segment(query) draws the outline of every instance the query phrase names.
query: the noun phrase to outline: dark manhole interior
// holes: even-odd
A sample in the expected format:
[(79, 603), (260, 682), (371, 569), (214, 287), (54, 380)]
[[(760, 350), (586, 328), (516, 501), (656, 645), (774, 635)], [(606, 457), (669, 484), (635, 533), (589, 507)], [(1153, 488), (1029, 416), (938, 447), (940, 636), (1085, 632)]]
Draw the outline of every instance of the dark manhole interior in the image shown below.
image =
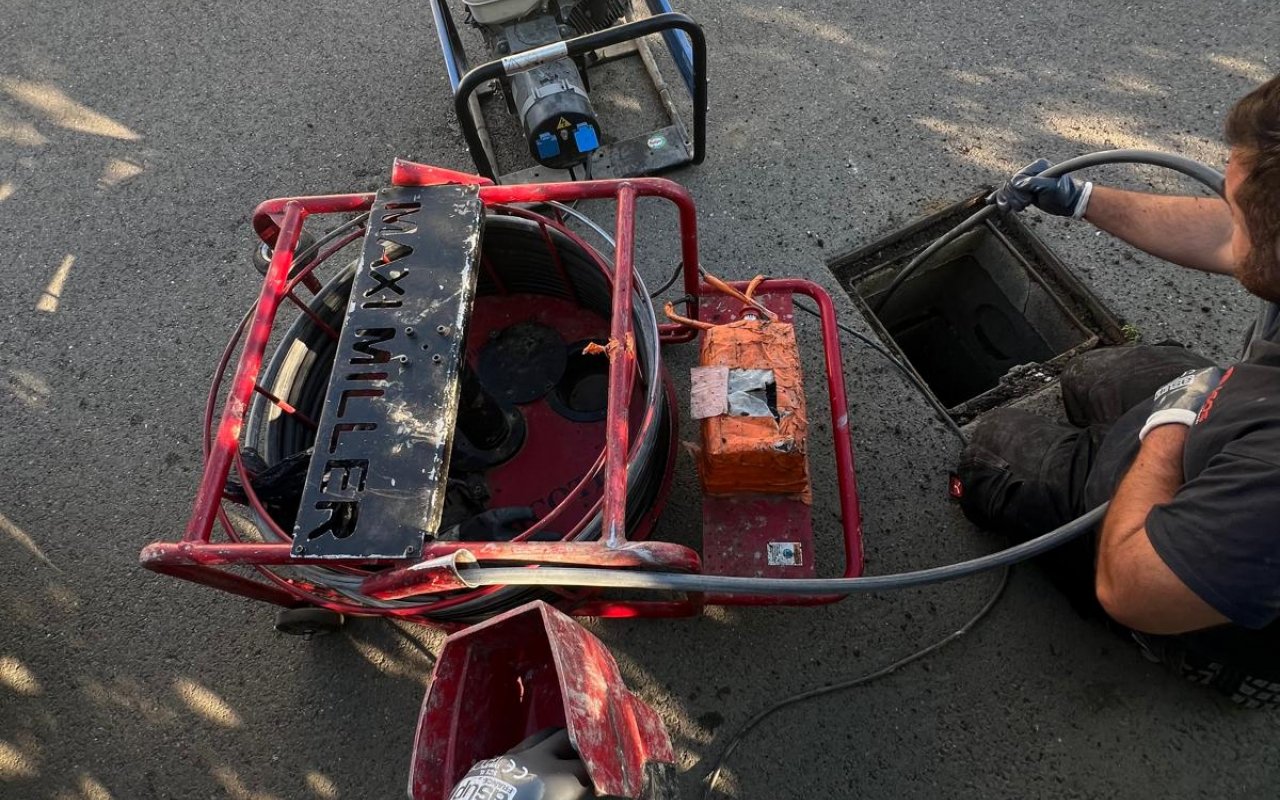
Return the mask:
[(931, 391), (930, 401), (962, 423), (983, 411), (1017, 400), (1050, 384), (1070, 357), (1101, 344), (1119, 344), (1125, 339), (1121, 324), (1047, 246), (1015, 217), (1000, 217), (970, 231), (940, 251), (887, 298), (884, 292), (895, 276), (919, 251), (981, 207), (986, 190), (832, 261), (828, 266), (882, 340), (917, 372)]

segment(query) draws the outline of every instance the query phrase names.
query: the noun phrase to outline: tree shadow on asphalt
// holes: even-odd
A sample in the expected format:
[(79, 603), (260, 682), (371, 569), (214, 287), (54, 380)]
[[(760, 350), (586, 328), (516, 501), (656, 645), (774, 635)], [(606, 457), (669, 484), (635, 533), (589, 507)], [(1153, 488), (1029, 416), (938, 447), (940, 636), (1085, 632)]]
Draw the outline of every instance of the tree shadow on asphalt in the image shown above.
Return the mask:
[[(390, 114), (361, 60), (385, 41), (351, 6), (331, 4), (325, 29), (273, 52), (236, 44), (262, 15), (218, 7), (177, 35), (133, 41), (147, 70), (103, 69), (111, 54), (89, 46), (9, 64), (0, 69), (0, 205), (8, 353), (0, 369), (0, 397), (9, 415), (5, 449), (29, 462), (2, 479), (0, 559), (10, 570), (0, 641), (0, 781), (17, 796), (90, 799), (224, 796), (257, 800), (402, 795), (413, 730), (438, 635), (414, 630), (426, 652), (380, 623), (358, 622), (332, 638), (303, 642), (271, 633), (269, 608), (141, 572), (135, 553), (184, 519), (200, 468), (196, 428), (210, 364), (258, 280), (246, 266), (248, 209), (269, 194), (366, 188), (382, 179), (390, 151), (465, 169), (470, 164), (445, 114)], [(675, 176), (693, 188), (704, 212), (703, 257), (727, 278), (819, 268), (832, 251), (854, 245), (1042, 155), (1057, 159), (1105, 146), (1153, 146), (1220, 163), (1219, 120), (1232, 99), (1269, 75), (1262, 35), (1229, 26), (1180, 43), (1174, 16), (1133, 22), (1143, 37), (1118, 45), (1071, 33), (1079, 6), (992, 16), (985, 42), (949, 43), (956, 6), (922, 3), (904, 28), (901, 8), (827, 3), (796, 12), (764, 4), (690, 4), (711, 35), (713, 102), (709, 163)], [(920, 795), (946, 790), (963, 795), (1195, 793), (1222, 786), (1241, 743), (1273, 736), (1275, 720), (1234, 714), (1137, 660), (1131, 651), (1076, 618), (1028, 570), (987, 625), (934, 660), (869, 690), (795, 709), (757, 733), (736, 757), (737, 796)], [(588, 623), (613, 649), (631, 686), (660, 710), (676, 743), (690, 796), (727, 732), (778, 696), (871, 669), (948, 632), (985, 598), (982, 580), (943, 589), (852, 599), (828, 609), (711, 611), (697, 620)], [(995, 546), (971, 535), (938, 490), (949, 450), (939, 432), (900, 426), (903, 389), (868, 359), (847, 359), (872, 573), (931, 563)], [(1128, 269), (1109, 246), (1046, 223), (1098, 281), (1120, 280)], [(433, 75), (409, 97), (416, 108), (445, 108), (444, 82), (422, 58), (411, 67)], [(265, 101), (241, 107), (268, 79), (299, 82), (266, 125)], [(662, 532), (699, 515), (688, 485), (675, 494)], [(1167, 190), (1180, 185), (1158, 172), (1111, 170), (1101, 176)], [(1069, 39), (1047, 54), (1017, 48), (1048, 29)], [(1238, 777), (1230, 791), (1265, 793), (1275, 770)], [(219, 45), (195, 71), (186, 68), (214, 27)], [(1213, 322), (1167, 324), (1214, 344)], [(1193, 282), (1218, 308), (1238, 302), (1229, 291)], [(1159, 313), (1130, 298), (1124, 312), (1146, 320)], [(431, 43), (405, 34), (399, 44), (423, 54)]]

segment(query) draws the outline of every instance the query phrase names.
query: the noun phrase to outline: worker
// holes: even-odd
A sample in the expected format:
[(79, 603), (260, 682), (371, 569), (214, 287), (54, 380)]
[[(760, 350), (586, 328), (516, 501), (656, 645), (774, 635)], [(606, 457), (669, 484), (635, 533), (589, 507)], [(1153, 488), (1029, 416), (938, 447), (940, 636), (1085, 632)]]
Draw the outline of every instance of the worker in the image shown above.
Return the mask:
[(1110, 506), (1099, 530), (1041, 559), (1052, 580), (1082, 609), (1103, 610), (1113, 626), (1139, 643), (1144, 654), (1251, 707), (1280, 706), (1280, 312), (1280, 74), (1239, 100), (1226, 118), (1225, 135), (1230, 149), (1224, 200), (1128, 192), (1065, 177), (1041, 177), (1050, 164), (1041, 159), (1013, 175), (994, 195), (1001, 210), (1020, 211), (1031, 204), (1046, 213), (1085, 221), (1153, 255), (1183, 267), (1230, 276), (1264, 303), (1242, 359), (1224, 369), (1191, 351), (1172, 343), (1096, 349), (1072, 360), (1060, 376), (1066, 424), (1019, 409), (997, 409), (978, 423), (954, 476), (951, 490), (974, 523), (1020, 540), (1045, 533), (1109, 499)]

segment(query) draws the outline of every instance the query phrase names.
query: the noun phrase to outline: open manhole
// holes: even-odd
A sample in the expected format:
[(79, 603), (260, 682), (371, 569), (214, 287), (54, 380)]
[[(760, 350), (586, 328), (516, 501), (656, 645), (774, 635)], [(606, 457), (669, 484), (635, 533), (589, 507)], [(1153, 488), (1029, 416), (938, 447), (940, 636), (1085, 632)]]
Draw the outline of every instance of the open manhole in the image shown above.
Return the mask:
[(994, 217), (941, 250), (888, 297), (884, 292), (895, 276), (920, 251), (981, 207), (989, 188), (872, 243), (831, 261), (830, 269), (883, 341), (916, 371), (930, 390), (929, 400), (962, 425), (984, 411), (1018, 400), (1052, 383), (1070, 357), (1099, 345), (1120, 343), (1125, 339), (1120, 322), (1066, 267), (1059, 258), (1014, 215)]

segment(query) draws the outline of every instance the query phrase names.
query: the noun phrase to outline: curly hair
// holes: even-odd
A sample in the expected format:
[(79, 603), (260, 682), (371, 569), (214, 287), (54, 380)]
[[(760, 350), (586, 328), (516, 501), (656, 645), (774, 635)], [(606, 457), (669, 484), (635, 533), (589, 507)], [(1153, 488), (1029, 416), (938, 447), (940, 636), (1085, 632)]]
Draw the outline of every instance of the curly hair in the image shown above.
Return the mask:
[(1244, 220), (1251, 251), (1240, 267), (1239, 279), (1250, 291), (1274, 301), (1280, 300), (1280, 75), (1277, 75), (1239, 100), (1228, 114), (1225, 125), (1226, 142), (1243, 158), (1247, 174), (1237, 189), (1234, 199)]

